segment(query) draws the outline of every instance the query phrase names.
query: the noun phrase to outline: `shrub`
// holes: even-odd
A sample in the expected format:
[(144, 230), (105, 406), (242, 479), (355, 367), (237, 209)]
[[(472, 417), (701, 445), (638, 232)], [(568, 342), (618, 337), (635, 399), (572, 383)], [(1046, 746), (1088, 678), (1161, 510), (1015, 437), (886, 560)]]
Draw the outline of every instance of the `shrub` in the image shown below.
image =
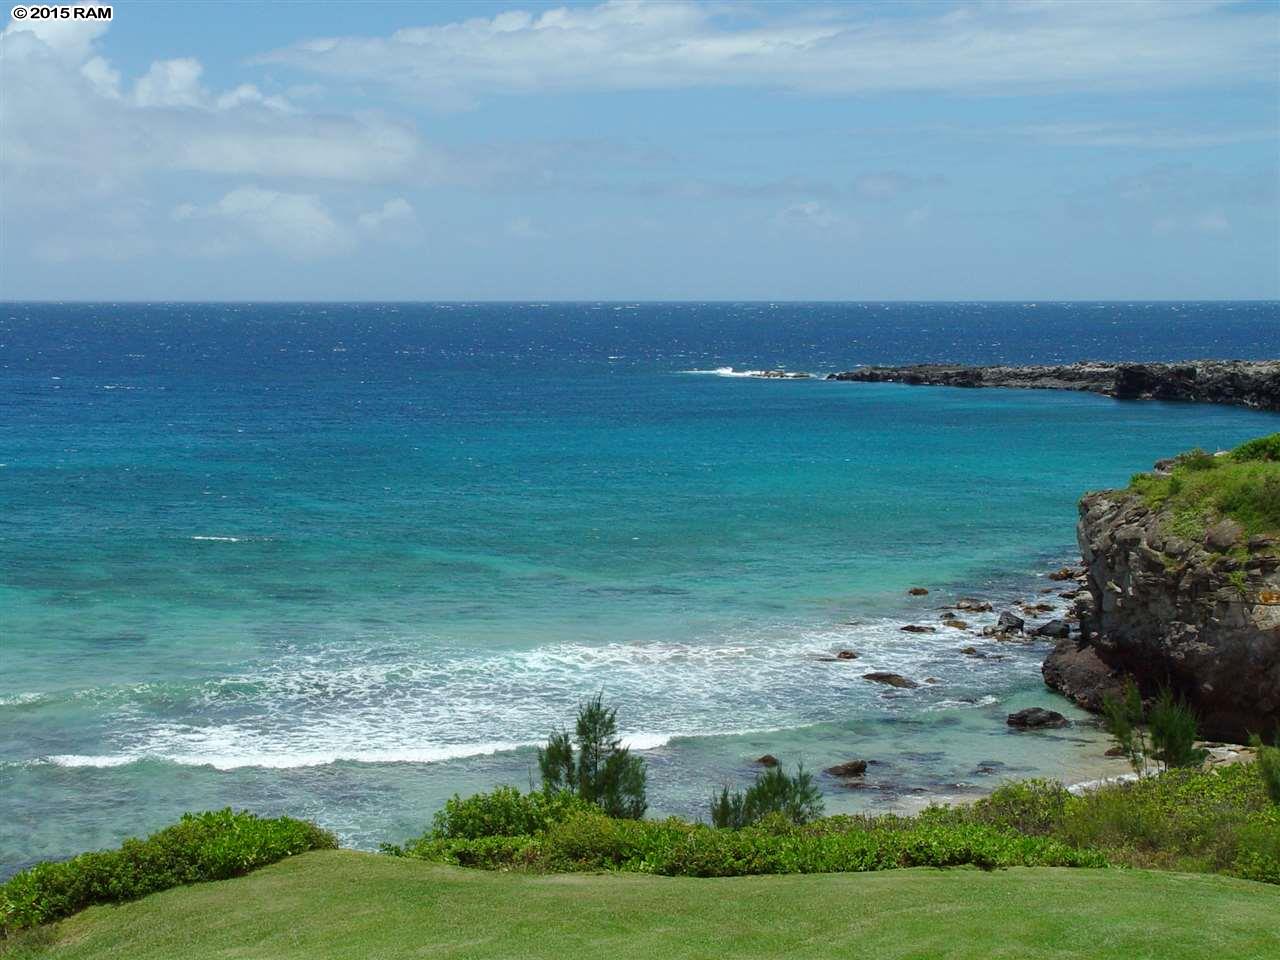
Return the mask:
[(1250, 818), (1240, 831), (1237, 857), (1234, 862), (1232, 872), (1244, 878), (1280, 885), (1280, 807), (1273, 807)]
[(718, 797), (712, 796), (710, 811), (712, 824), (716, 827), (738, 829), (754, 824), (769, 814), (778, 814), (792, 824), (803, 824), (819, 818), (823, 811), (823, 801), (811, 775), (798, 765), (795, 776), (788, 775), (780, 766), (759, 773), (754, 784), (744, 792), (730, 792), (726, 785)]
[(1256, 764), (1270, 800), (1273, 805), (1280, 806), (1280, 727), (1278, 727), (1275, 736), (1275, 746), (1269, 746), (1263, 743), (1260, 737), (1256, 734), (1251, 737), (1251, 744), (1257, 752)]
[(1243, 462), (1254, 461), (1280, 462), (1280, 432), (1250, 440), (1232, 450), (1232, 459)]
[(1162, 689), (1149, 711), (1145, 706), (1140, 693), (1131, 680), (1126, 680), (1120, 697), (1105, 695), (1103, 705), (1103, 725), (1138, 774), (1143, 775), (1172, 768), (1199, 766), (1207, 755), (1207, 751), (1196, 747), (1197, 719), (1189, 706), (1167, 689)]
[(1180, 698), (1175, 699), (1171, 691), (1166, 688), (1161, 691), (1150, 711), (1148, 718), (1155, 759), (1167, 769), (1177, 767), (1199, 767), (1208, 755), (1208, 751), (1195, 746), (1198, 722), (1193, 710)]
[(430, 836), (434, 839), (475, 839), (479, 838), (525, 836), (543, 832), (550, 826), (583, 809), (594, 809), (591, 804), (566, 791), (522, 793), (513, 786), (500, 786), (489, 793), (479, 793), (465, 799), (456, 794), (434, 815)]
[(92, 905), (132, 900), (174, 886), (233, 877), (304, 851), (337, 848), (335, 836), (311, 823), (288, 818), (264, 819), (247, 812), (226, 810), (184, 815), (179, 822), (144, 839), (127, 839), (118, 850), (87, 853), (65, 861), (39, 863), (19, 873), (0, 886), (0, 931), (7, 935), (14, 931), (59, 919)]
[(641, 758), (632, 756), (617, 736), (616, 709), (606, 708), (600, 694), (580, 706), (573, 736), (564, 731), (552, 734), (546, 746), (538, 751), (539, 765), (544, 789), (553, 792), (567, 791), (597, 805), (609, 816), (638, 819), (647, 809), (645, 764)]
[(1248, 535), (1280, 532), (1280, 433), (1252, 440), (1236, 448), (1229, 456), (1216, 457), (1197, 450), (1176, 457), (1171, 470), (1167, 475), (1139, 474), (1132, 478), (1130, 487), (1150, 505), (1166, 513), (1168, 529), (1179, 537), (1198, 540), (1210, 524), (1222, 517), (1230, 517), (1239, 522)]
[(1048, 835), (1054, 833), (1060, 826), (1068, 805), (1073, 798), (1060, 782), (1040, 779), (1004, 783), (990, 795), (975, 802), (969, 809), (971, 818), (977, 821), (1009, 828), (1028, 835)]

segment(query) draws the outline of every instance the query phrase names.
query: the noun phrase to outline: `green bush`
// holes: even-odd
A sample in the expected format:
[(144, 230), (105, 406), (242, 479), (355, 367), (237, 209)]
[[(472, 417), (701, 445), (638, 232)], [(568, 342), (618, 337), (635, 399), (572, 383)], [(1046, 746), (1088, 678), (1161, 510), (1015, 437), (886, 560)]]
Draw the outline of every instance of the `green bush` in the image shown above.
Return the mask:
[(1232, 451), (1232, 459), (1242, 462), (1256, 461), (1280, 462), (1280, 432), (1253, 439), (1239, 446)]
[(1280, 807), (1274, 807), (1256, 814), (1247, 821), (1240, 831), (1237, 856), (1233, 865), (1232, 872), (1244, 878), (1280, 885)]
[(1074, 798), (1060, 782), (1040, 779), (1004, 783), (988, 796), (977, 801), (969, 808), (972, 819), (979, 822), (1006, 827), (1026, 835), (1041, 836), (1053, 834), (1060, 827), (1067, 808)]
[(789, 775), (779, 766), (759, 773), (753, 785), (744, 792), (739, 791), (731, 792), (726, 785), (718, 797), (713, 795), (710, 805), (711, 822), (715, 827), (739, 829), (757, 822), (767, 815), (776, 814), (793, 824), (803, 824), (821, 817), (824, 807), (821, 795), (811, 776), (800, 765), (794, 776)]
[(1238, 520), (1248, 535), (1280, 532), (1280, 432), (1250, 441), (1236, 448), (1229, 456), (1216, 457), (1199, 450), (1179, 455), (1168, 475), (1138, 474), (1131, 479), (1130, 487), (1150, 505), (1167, 513), (1170, 531), (1187, 539), (1199, 539), (1211, 523), (1224, 516)]
[(180, 822), (143, 839), (127, 839), (118, 850), (86, 853), (66, 861), (39, 863), (17, 874), (0, 886), (0, 929), (5, 935), (70, 915), (93, 904), (123, 902), (175, 886), (242, 875), (254, 869), (306, 851), (337, 848), (335, 836), (311, 823), (288, 818), (264, 819), (249, 813), (228, 810), (184, 815)]
[(1136, 772), (1141, 775), (1179, 767), (1199, 767), (1207, 755), (1207, 751), (1195, 746), (1197, 734), (1197, 718), (1190, 707), (1168, 689), (1162, 689), (1149, 710), (1132, 680), (1126, 679), (1120, 696), (1105, 695), (1103, 702), (1103, 725)]
[(1251, 737), (1251, 744), (1257, 752), (1257, 764), (1259, 772), (1272, 804), (1280, 806), (1280, 728), (1276, 728), (1275, 737), (1275, 746), (1265, 745), (1259, 736), (1255, 735)]
[(544, 789), (553, 792), (567, 791), (597, 805), (609, 816), (637, 819), (642, 817), (647, 807), (646, 790), (646, 769), (643, 759), (630, 754), (617, 735), (616, 710), (603, 705), (602, 693), (580, 705), (573, 735), (565, 731), (552, 734), (546, 746), (538, 750), (538, 760)]
[(766, 816), (756, 825), (737, 830), (725, 830), (679, 820), (643, 821), (609, 818), (597, 812), (580, 812), (535, 837), (426, 842), (406, 852), (411, 856), (491, 869), (522, 868), (567, 871), (606, 869), (677, 876), (717, 877), (783, 873), (854, 872), (913, 866), (975, 865), (986, 869), (1018, 865), (1105, 866), (1103, 854), (1075, 849), (1053, 838), (1021, 836), (1011, 831), (976, 823), (946, 823), (895, 817), (892, 829), (882, 829), (875, 818), (834, 818), (799, 827), (779, 815)]
[(576, 812), (597, 808), (567, 791), (522, 793), (513, 786), (500, 786), (491, 792), (477, 794), (464, 799), (455, 794), (433, 818), (431, 836), (436, 839), (467, 839), (522, 836), (540, 833)]

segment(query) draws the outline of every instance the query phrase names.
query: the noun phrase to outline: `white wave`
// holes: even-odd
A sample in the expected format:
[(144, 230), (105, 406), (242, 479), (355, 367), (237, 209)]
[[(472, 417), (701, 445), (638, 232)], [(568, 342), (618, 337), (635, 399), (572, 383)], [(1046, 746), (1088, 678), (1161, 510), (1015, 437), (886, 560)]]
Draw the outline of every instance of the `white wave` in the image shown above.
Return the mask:
[(46, 695), (38, 693), (20, 693), (6, 696), (0, 696), (0, 707), (13, 706), (20, 706), (41, 703), (46, 700)]
[(758, 377), (764, 374), (765, 370), (736, 370), (732, 367), (719, 367), (712, 369), (695, 369), (680, 371), (686, 374), (711, 375), (725, 377)]
[[(43, 762), (64, 767), (112, 768), (150, 760), (157, 760), (184, 766), (206, 766), (225, 771), (246, 768), (286, 769), (321, 766), (342, 762), (381, 764), (405, 763), (424, 764), (510, 752), (540, 745), (537, 741), (450, 744), (434, 747), (407, 747), (369, 750), (353, 749), (288, 753), (200, 754), (152, 752), (99, 755), (64, 754), (42, 758)], [(667, 745), (673, 737), (665, 734), (637, 734), (623, 738), (623, 745), (635, 751), (651, 750)]]
[(105, 756), (96, 756), (68, 754), (51, 756), (43, 758), (46, 762), (59, 766), (68, 767), (111, 767), (122, 766), (139, 761), (145, 757), (125, 755)]
[(194, 535), (189, 538), (195, 541), (237, 542), (241, 542), (243, 538), (227, 536)]

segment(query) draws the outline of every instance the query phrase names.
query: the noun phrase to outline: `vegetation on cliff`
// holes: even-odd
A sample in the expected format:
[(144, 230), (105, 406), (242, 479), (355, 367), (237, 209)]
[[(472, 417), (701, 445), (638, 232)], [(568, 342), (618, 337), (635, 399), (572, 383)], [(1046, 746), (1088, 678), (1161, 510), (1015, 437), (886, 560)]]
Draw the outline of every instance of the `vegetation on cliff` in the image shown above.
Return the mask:
[(1169, 462), (1165, 472), (1136, 474), (1129, 487), (1139, 494), (1149, 506), (1169, 514), (1171, 532), (1186, 539), (1202, 540), (1211, 526), (1225, 518), (1241, 525), (1244, 536), (1262, 536), (1280, 533), (1280, 432), (1244, 443), (1228, 454), (1216, 456), (1197, 449), (1180, 455)]

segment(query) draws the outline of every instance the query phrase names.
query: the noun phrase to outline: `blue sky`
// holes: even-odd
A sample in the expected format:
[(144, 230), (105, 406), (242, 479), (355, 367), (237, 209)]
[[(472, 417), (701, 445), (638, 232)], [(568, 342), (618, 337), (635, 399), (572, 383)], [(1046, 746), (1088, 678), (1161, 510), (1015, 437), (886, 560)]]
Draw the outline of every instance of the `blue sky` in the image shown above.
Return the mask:
[(1280, 4), (1199, 2), (807, 3), (151, 3), (115, 2), (112, 24), (9, 22), (0, 44), (0, 297), (22, 299), (1148, 299), (1280, 297)]

